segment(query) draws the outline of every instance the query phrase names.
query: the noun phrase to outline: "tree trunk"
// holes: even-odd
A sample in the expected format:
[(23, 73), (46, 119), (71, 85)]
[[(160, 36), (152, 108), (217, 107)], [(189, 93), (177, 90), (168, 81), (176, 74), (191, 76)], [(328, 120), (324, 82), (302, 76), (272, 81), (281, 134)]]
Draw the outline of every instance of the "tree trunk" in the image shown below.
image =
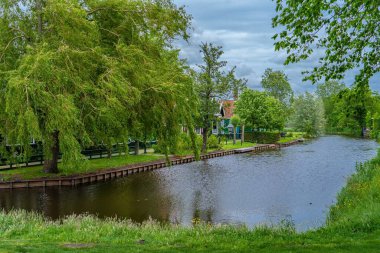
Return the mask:
[(44, 166), (43, 165), (44, 172), (49, 173), (57, 173), (59, 172), (58, 168), (59, 150), (59, 131), (55, 130), (51, 135), (51, 140), (52, 142), (50, 148), (50, 153), (49, 155), (45, 157)]
[(135, 142), (135, 155), (139, 155), (139, 142), (137, 139)]
[(233, 145), (237, 144), (236, 143), (236, 128), (237, 127), (233, 126)]
[(37, 20), (38, 24), (37, 25), (38, 39), (39, 41), (42, 40), (43, 26), (43, 18), (42, 14), (43, 8), (43, 0), (36, 0), (36, 8), (38, 13), (37, 14)]
[(244, 135), (245, 127), (246, 126), (242, 125), (242, 129), (241, 132), (242, 130), (241, 135), (241, 142), (243, 145), (244, 141)]
[(208, 128), (206, 127), (207, 128), (203, 128), (203, 134), (202, 132), (203, 138), (202, 153), (206, 153), (207, 152), (207, 148), (208, 132)]
[(108, 159), (111, 159), (112, 157), (112, 146), (109, 146), (107, 150), (107, 155)]
[(144, 139), (144, 154), (148, 153), (147, 152), (147, 141), (146, 132), (145, 130)]

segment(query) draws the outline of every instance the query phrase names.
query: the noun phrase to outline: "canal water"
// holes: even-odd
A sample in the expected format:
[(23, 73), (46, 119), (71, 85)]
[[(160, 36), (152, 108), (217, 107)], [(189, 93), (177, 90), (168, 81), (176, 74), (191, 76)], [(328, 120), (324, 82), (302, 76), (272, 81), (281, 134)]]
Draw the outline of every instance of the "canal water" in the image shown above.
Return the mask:
[(217, 224), (245, 224), (250, 227), (262, 224), (273, 225), (283, 222), (290, 222), (296, 226), (297, 230), (302, 231), (323, 225), (329, 209), (336, 199), (337, 194), (345, 184), (348, 177), (354, 173), (356, 163), (367, 161), (376, 155), (378, 145), (374, 141), (336, 136), (327, 136), (302, 144), (275, 151), (253, 154), (232, 155), (158, 170), (153, 172), (138, 174), (113, 181), (76, 187), (62, 188), (0, 190), (0, 207), (6, 210), (15, 209), (22, 209), (38, 211), (49, 217), (57, 218), (72, 214), (90, 213), (103, 217), (120, 217), (139, 222), (152, 218), (160, 221), (191, 225), (193, 220), (200, 220)]

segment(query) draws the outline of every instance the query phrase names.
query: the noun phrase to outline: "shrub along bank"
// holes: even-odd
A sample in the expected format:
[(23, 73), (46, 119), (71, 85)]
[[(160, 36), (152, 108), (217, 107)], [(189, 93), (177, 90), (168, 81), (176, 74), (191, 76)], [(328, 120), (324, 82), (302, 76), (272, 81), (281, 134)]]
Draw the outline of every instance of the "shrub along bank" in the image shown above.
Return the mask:
[(350, 178), (338, 196), (337, 203), (330, 209), (330, 213), (325, 226), (319, 229), (302, 233), (297, 233), (292, 226), (286, 225), (275, 228), (259, 227), (251, 230), (245, 227), (221, 226), (213, 226), (196, 222), (193, 227), (185, 227), (173, 225), (164, 225), (151, 221), (138, 225), (126, 220), (107, 219), (101, 220), (91, 216), (71, 216), (59, 221), (48, 221), (40, 215), (23, 211), (0, 212), (0, 252), (146, 252), (294, 252), (379, 252), (380, 244), (380, 156), (369, 162), (357, 166), (357, 173)]

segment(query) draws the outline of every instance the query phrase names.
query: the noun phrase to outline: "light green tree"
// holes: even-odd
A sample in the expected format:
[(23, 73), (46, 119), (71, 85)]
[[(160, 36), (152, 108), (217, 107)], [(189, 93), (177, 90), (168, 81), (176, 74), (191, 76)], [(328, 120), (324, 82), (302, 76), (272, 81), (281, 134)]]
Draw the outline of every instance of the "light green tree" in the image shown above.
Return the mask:
[(269, 95), (265, 92), (261, 92), (256, 90), (246, 89), (242, 94), (239, 99), (236, 103), (236, 109), (235, 111), (246, 124), (252, 127), (257, 129), (276, 130), (280, 130), (284, 127), (286, 115), (282, 103), (277, 99)]
[(325, 123), (323, 103), (321, 99), (314, 95), (310, 93), (306, 92), (306, 93), (295, 98), (293, 104), (293, 110), (294, 112), (291, 119), (291, 124), (296, 130), (304, 132), (311, 136), (317, 136), (321, 135), (324, 131)]
[(360, 1), (344, 0), (340, 1), (332, 0), (324, 0), (326, 1), (314, 0), (303, 1), (295, 0), (276, 0), (276, 6), (277, 15), (273, 20), (273, 27), (279, 27), (282, 31), (274, 36), (276, 50), (286, 50), (288, 56), (285, 62), (287, 64), (301, 61), (316, 55), (323, 54), (319, 58), (320, 65), (315, 67), (311, 72), (307, 72), (305, 79), (310, 80), (314, 83), (326, 77), (327, 80), (338, 80), (343, 78), (345, 72), (354, 69), (359, 69), (360, 71), (356, 78), (356, 83), (360, 85), (366, 85), (371, 77), (380, 70), (379, 60), (380, 56), (379, 44), (380, 32), (379, 20), (380, 20), (379, 2), (375, 0), (371, 1)]
[(166, 145), (170, 145), (178, 134), (180, 124), (191, 124), (191, 119), (182, 116), (192, 111), (187, 99), (193, 97), (192, 81), (185, 72), (186, 67), (178, 59), (178, 52), (172, 48), (171, 41), (178, 36), (188, 39), (187, 29), (191, 19), (182, 8), (177, 8), (171, 1), (113, 0), (108, 1), (92, 0), (85, 1), (73, 0), (60, 0), (50, 1), (36, 0), (14, 1), (0, 0), (0, 84), (3, 92), (0, 94), (1, 108), (0, 112), (1, 120), (0, 134), (6, 138), (9, 145), (19, 144), (24, 152), (28, 150), (31, 137), (43, 142), (45, 159), (44, 168), (45, 172), (57, 172), (59, 153), (62, 153), (63, 168), (73, 168), (83, 163), (81, 149), (87, 146), (103, 143), (110, 147), (114, 141), (124, 141), (130, 136), (138, 138), (144, 130), (156, 135)]

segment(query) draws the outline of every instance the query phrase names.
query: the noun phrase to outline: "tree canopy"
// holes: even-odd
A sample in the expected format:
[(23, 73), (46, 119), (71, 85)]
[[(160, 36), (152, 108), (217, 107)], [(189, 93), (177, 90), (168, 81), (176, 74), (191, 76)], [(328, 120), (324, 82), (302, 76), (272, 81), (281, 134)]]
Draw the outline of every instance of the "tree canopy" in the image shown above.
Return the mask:
[(103, 142), (110, 144), (115, 141), (127, 140), (130, 135), (140, 139), (142, 132), (154, 134), (166, 144), (170, 145), (178, 134), (180, 124), (191, 124), (191, 119), (185, 116), (197, 106), (192, 105), (194, 96), (193, 83), (186, 71), (186, 66), (178, 59), (178, 51), (171, 46), (171, 41), (177, 37), (188, 38), (187, 30), (191, 19), (182, 8), (176, 7), (171, 1), (115, 0), (106, 1), (96, 0), (59, 0), (49, 1), (35, 0), (13, 1), (0, 0), (0, 100), (0, 111), (1, 119), (0, 134), (7, 138), (3, 144), (18, 144), (27, 151), (31, 138), (42, 142), (45, 148), (45, 166), (47, 171), (57, 172), (56, 164), (48, 162), (57, 159), (58, 150), (63, 153), (63, 165), (71, 167), (84, 159), (80, 154), (81, 148)]
[(293, 91), (288, 80), (288, 77), (281, 71), (273, 71), (273, 70), (269, 68), (267, 69), (266, 69), (262, 77), (262, 79), (261, 83), (264, 90), (266, 91), (272, 96), (276, 98), (286, 106), (290, 106), (293, 95)]
[(334, 79), (342, 79), (346, 71), (359, 68), (360, 72), (356, 77), (356, 83), (361, 84), (366, 84), (372, 76), (380, 70), (380, 66), (379, 62), (380, 56), (380, 14), (379, 1), (375, 0), (364, 1), (346, 0), (339, 1), (335, 0), (310, 0), (306, 1), (292, 0), (277, 0), (277, 16), (273, 18), (273, 27), (279, 27), (283, 30), (274, 36), (276, 50), (285, 49), (288, 55), (285, 64), (292, 63), (307, 59), (314, 54), (316, 55), (323, 54), (319, 58), (320, 65), (315, 67), (311, 72), (307, 72), (305, 79), (310, 80), (314, 83), (325, 77), (327, 80)]
[(246, 89), (241, 95), (239, 99), (236, 103), (236, 107), (235, 111), (240, 117), (247, 125), (257, 129), (276, 130), (280, 130), (284, 127), (286, 115), (283, 106), (279, 100), (269, 95), (265, 92), (261, 92), (256, 90)]
[(296, 130), (304, 132), (311, 136), (317, 136), (323, 133), (325, 126), (324, 109), (322, 100), (314, 95), (310, 93), (306, 92), (306, 93), (295, 98), (293, 104), (293, 114), (291, 118), (291, 124)]
[(195, 74), (196, 80), (196, 89), (200, 103), (198, 125), (203, 128), (203, 143), (202, 150), (204, 153), (207, 149), (207, 141), (209, 133), (211, 129), (212, 123), (215, 118), (215, 116), (219, 111), (219, 101), (223, 98), (231, 91), (231, 78), (232, 72), (226, 73), (223, 69), (228, 65), (226, 61), (221, 60), (221, 57), (224, 53), (221, 46), (217, 46), (211, 43), (202, 43), (200, 46), (200, 51), (202, 55), (203, 63), (202, 65), (198, 65), (200, 71)]

